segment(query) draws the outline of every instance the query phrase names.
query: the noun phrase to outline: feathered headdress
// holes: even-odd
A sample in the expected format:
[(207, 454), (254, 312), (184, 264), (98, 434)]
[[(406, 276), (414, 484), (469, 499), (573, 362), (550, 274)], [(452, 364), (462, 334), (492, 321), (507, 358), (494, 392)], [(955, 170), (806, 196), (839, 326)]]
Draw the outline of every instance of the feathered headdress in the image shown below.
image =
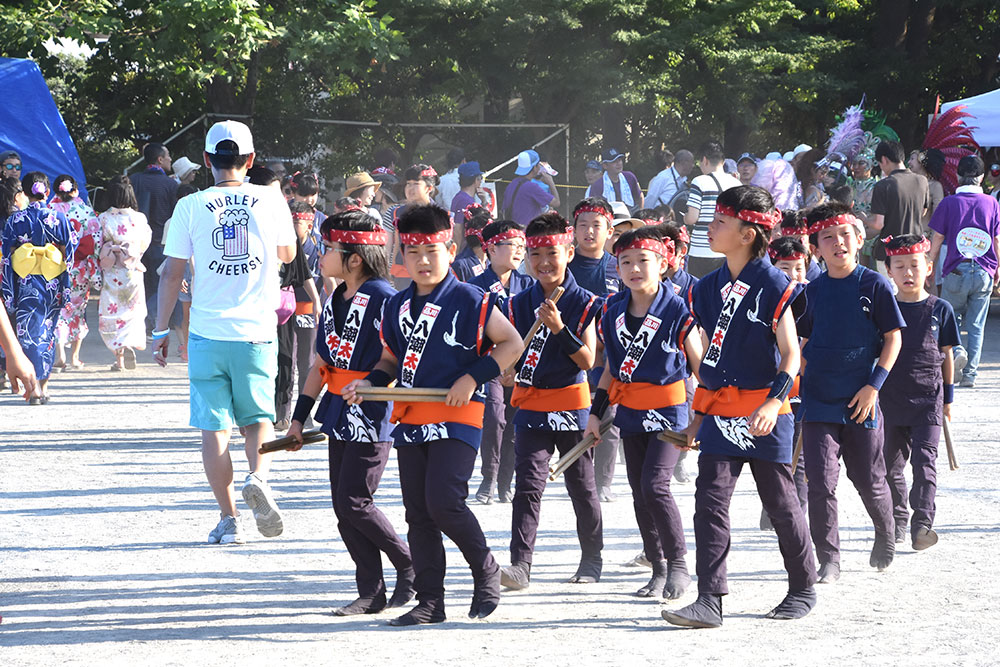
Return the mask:
[(965, 105), (956, 106), (940, 114), (940, 96), (937, 101), (935, 111), (922, 146), (923, 151), (920, 160), (929, 173), (941, 183), (946, 195), (953, 194), (958, 185), (957, 174), (957, 166), (962, 157), (976, 153), (979, 147), (972, 134), (973, 127), (966, 126), (964, 118), (974, 118), (971, 114), (964, 112)]
[(899, 136), (893, 129), (886, 124), (886, 116), (884, 112), (872, 110), (865, 110), (862, 125), (864, 131), (865, 143), (857, 158), (865, 158), (870, 165), (875, 165), (875, 151), (881, 140), (899, 141)]
[(865, 134), (862, 128), (862, 123), (864, 116), (862, 109), (863, 99), (861, 104), (851, 106), (845, 111), (841, 120), (830, 132), (830, 137), (827, 143), (827, 154), (817, 165), (839, 173), (846, 178), (849, 165), (865, 147)]

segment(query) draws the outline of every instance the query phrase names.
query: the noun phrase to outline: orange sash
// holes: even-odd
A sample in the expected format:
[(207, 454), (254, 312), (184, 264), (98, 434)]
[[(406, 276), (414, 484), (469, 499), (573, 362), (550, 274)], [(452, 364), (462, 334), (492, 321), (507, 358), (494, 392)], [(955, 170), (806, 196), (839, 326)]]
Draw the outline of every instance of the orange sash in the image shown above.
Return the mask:
[(625, 383), (612, 379), (609, 391), (610, 404), (620, 404), (628, 408), (636, 410), (645, 410), (669, 407), (686, 403), (686, 389), (684, 381), (679, 381), (666, 385), (659, 385), (641, 382)]
[[(703, 387), (698, 387), (695, 392), (692, 406), (695, 412), (728, 418), (748, 417), (767, 399), (771, 388), (766, 388), (755, 390), (747, 390), (731, 386), (726, 386), (713, 392)], [(779, 409), (778, 414), (789, 414), (791, 410), (790, 404), (786, 398)]]
[(309, 314), (313, 314), (314, 310), (313, 302), (296, 302), (295, 315)]
[(789, 393), (788, 398), (794, 398), (799, 396), (800, 388), (800, 377), (802, 376), (797, 375), (794, 380), (792, 388)]
[(340, 369), (329, 365), (319, 366), (319, 371), (321, 376), (326, 383), (328, 391), (340, 396), (342, 390), (347, 384), (356, 379), (363, 379), (368, 375), (368, 371), (353, 371)]
[(390, 419), (391, 423), (400, 423), (414, 425), (420, 425), (447, 422), (461, 423), (477, 428), (482, 428), (485, 407), (484, 403), (472, 401), (465, 406), (457, 407), (448, 406), (443, 402), (414, 402), (394, 401)]
[(591, 404), (589, 384), (585, 381), (581, 383), (559, 388), (544, 389), (533, 387), (515, 386), (512, 393), (511, 402), (512, 407), (524, 407), (529, 410), (543, 412), (549, 412), (575, 410), (589, 408)]

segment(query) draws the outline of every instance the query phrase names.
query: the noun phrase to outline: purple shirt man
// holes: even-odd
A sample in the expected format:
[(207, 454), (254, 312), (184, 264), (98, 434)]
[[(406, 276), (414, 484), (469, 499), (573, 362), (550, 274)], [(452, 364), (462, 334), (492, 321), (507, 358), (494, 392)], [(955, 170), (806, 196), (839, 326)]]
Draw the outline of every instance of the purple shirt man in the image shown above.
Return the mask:
[[(518, 166), (515, 171), (517, 177), (506, 187), (500, 218), (511, 219), (525, 226), (533, 219), (545, 212), (548, 206), (558, 207), (560, 202), (555, 185), (550, 176), (540, 169), (540, 159), (538, 153), (531, 149), (518, 154)], [(537, 175), (543, 183), (534, 180)]]
[(946, 275), (956, 268), (962, 260), (972, 260), (993, 277), (996, 273), (998, 263), (996, 238), (1000, 235), (1000, 202), (984, 194), (980, 186), (969, 185), (959, 187), (954, 195), (945, 197), (936, 208), (929, 224), (930, 229), (942, 236), (947, 248), (947, 254), (942, 269), (942, 275)]

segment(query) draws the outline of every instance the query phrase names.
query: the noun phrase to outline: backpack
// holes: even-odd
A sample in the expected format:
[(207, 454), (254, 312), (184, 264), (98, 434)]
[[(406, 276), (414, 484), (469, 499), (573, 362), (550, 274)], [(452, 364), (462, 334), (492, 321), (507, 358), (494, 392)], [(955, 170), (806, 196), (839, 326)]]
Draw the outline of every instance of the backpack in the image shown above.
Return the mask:
[[(691, 191), (690, 184), (686, 188), (677, 191), (670, 201), (669, 206), (674, 210), (675, 218), (682, 220), (688, 211), (687, 201)], [(716, 185), (717, 191), (720, 195), (723, 190), (717, 178), (711, 172), (707, 175), (710, 176)]]

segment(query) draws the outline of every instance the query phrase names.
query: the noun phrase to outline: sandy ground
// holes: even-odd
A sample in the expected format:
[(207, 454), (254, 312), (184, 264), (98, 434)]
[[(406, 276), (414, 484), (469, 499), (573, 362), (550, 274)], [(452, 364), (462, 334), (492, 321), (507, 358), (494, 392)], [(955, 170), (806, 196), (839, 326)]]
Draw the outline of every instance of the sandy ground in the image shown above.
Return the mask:
[[(137, 372), (109, 373), (110, 355), (93, 332), (83, 350), (87, 368), (54, 376), (50, 405), (30, 408), (9, 395), (0, 399), (0, 614), (0, 665), (142, 664), (260, 664), (284, 659), (290, 664), (630, 664), (998, 664), (1000, 585), (992, 573), (1000, 546), (1000, 455), (995, 407), (1000, 401), (1000, 318), (990, 322), (979, 388), (958, 391), (953, 428), (961, 470), (950, 472), (941, 447), (937, 526), (942, 541), (922, 554), (903, 544), (892, 567), (881, 575), (867, 565), (873, 529), (846, 476), (840, 482), (843, 577), (837, 585), (819, 587), (819, 604), (809, 617), (792, 623), (761, 618), (784, 595), (786, 584), (775, 536), (757, 529), (759, 506), (748, 469), (733, 499), (733, 550), (729, 559), (731, 593), (725, 600), (725, 626), (719, 630), (676, 630), (660, 619), (661, 601), (631, 597), (648, 578), (648, 570), (623, 566), (640, 547), (623, 464), (618, 467), (614, 502), (604, 503), (605, 575), (599, 585), (581, 586), (562, 583), (575, 569), (579, 555), (571, 507), (561, 482), (551, 485), (544, 504), (531, 588), (504, 595), (499, 610), (485, 622), (466, 619), (472, 581), (459, 551), (448, 544), (448, 623), (413, 630), (387, 627), (388, 614), (346, 619), (331, 617), (329, 610), (354, 598), (353, 565), (338, 536), (329, 495), (325, 446), (278, 455), (271, 481), (286, 514), (284, 535), (272, 540), (259, 536), (250, 521), (247, 545), (220, 548), (203, 543), (218, 514), (202, 472), (196, 432), (188, 427), (186, 367), (178, 362), (161, 371), (142, 352)], [(471, 503), (501, 564), (508, 562), (510, 505)], [(385, 475), (377, 500), (401, 533), (406, 533), (394, 457)], [(675, 488), (685, 522), (691, 571), (694, 567), (693, 483)], [(240, 479), (246, 464), (238, 441), (233, 451)], [(673, 609), (693, 601), (695, 585), (681, 600), (668, 603)]]

